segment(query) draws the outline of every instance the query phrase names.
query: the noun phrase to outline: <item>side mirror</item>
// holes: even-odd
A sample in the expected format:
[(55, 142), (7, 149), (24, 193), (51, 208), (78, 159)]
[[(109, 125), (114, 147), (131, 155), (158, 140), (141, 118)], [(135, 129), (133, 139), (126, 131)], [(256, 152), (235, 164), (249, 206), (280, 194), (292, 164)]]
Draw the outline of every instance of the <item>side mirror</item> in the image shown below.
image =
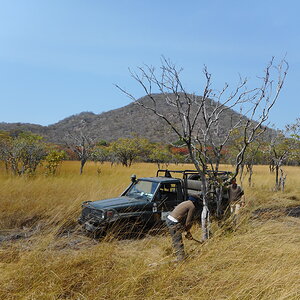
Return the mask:
[(132, 175), (131, 176), (131, 181), (133, 184), (136, 180), (136, 175), (134, 174)]

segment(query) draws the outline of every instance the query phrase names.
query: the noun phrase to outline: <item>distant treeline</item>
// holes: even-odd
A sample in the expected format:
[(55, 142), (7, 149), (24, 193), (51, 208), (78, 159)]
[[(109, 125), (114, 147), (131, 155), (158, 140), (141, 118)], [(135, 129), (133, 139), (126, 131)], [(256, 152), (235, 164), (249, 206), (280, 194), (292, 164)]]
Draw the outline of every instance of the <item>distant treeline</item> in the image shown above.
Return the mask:
[[(0, 131), (0, 159), (3, 163), (7, 172), (10, 172), (16, 175), (29, 174), (34, 174), (39, 165), (43, 164), (48, 175), (54, 175), (61, 161), (66, 160), (77, 160), (81, 161), (80, 170), (82, 174), (84, 166), (87, 161), (93, 161), (102, 163), (106, 161), (112, 164), (121, 164), (129, 168), (134, 162), (147, 162), (156, 163), (159, 168), (164, 165), (184, 163), (191, 163), (188, 149), (180, 140), (173, 143), (166, 144), (150, 142), (149, 140), (133, 134), (131, 138), (120, 138), (113, 142), (109, 142), (100, 139), (96, 140), (81, 132), (66, 134), (65, 143), (59, 145), (45, 142), (41, 136), (29, 132), (17, 131)], [(243, 166), (248, 169), (257, 164), (262, 164), (269, 165), (271, 171), (275, 170), (284, 164), (289, 165), (300, 165), (299, 137), (287, 137), (279, 132), (271, 141), (265, 142), (263, 137), (250, 145), (246, 153)], [(240, 137), (239, 132), (233, 132), (232, 137), (225, 147), (221, 150), (221, 163), (228, 164), (234, 163), (234, 160), (239, 149), (240, 142), (239, 141)], [(214, 150), (209, 146), (206, 153)]]

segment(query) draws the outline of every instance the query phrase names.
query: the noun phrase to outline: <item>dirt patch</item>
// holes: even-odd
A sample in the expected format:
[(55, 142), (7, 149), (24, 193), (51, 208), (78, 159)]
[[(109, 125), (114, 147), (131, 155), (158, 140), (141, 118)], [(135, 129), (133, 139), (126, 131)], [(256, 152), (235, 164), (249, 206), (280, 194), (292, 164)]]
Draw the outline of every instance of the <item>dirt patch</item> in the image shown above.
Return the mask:
[(16, 241), (22, 239), (26, 239), (31, 237), (37, 233), (41, 231), (41, 227), (42, 226), (38, 225), (36, 227), (30, 228), (23, 227), (23, 229), (2, 230), (0, 230), (0, 244), (3, 242), (12, 241)]
[(0, 243), (3, 242), (9, 241), (13, 241), (25, 238), (28, 238), (33, 235), (32, 234), (31, 232), (25, 232), (19, 231), (21, 232), (9, 233), (5, 232), (7, 233), (0, 232)]
[(67, 237), (67, 236), (60, 237), (56, 237), (53, 241), (49, 246), (50, 249), (55, 250), (79, 250), (92, 247), (92, 246), (96, 245), (100, 242), (98, 241), (77, 233), (78, 234), (72, 234)]
[(297, 207), (290, 207), (286, 209), (287, 214), (288, 216), (300, 218), (300, 206), (295, 206)]
[(253, 216), (254, 218), (267, 219), (273, 219), (281, 217), (288, 216), (300, 218), (300, 206), (294, 206), (292, 207), (282, 207), (266, 208), (258, 209), (253, 212)]
[(81, 230), (81, 226), (76, 221), (72, 220), (66, 220), (58, 229), (56, 233), (56, 237), (70, 236), (72, 234)]

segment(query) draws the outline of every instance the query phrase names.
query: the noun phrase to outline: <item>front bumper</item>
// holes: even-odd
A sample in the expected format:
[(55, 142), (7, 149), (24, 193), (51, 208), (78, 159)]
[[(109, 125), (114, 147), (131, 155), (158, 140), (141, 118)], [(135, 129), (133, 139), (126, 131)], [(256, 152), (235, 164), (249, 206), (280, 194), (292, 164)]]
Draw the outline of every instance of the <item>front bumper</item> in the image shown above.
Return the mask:
[(90, 232), (94, 232), (103, 231), (113, 223), (117, 220), (118, 220), (120, 216), (119, 215), (116, 211), (108, 210), (109, 211), (102, 210), (98, 210), (91, 208), (87, 206), (83, 206), (82, 213), (81, 215), (78, 219), (78, 223), (82, 225), (84, 229)]

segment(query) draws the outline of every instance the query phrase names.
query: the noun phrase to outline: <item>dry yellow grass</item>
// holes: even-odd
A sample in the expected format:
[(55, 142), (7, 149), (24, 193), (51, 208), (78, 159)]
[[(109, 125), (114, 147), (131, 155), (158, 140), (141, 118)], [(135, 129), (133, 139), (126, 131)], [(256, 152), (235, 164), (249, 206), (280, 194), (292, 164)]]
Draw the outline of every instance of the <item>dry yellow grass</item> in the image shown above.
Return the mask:
[[(271, 299), (300, 299), (300, 219), (287, 216), (281, 207), (300, 205), (300, 168), (286, 166), (287, 178), (287, 187), (285, 193), (271, 191), (274, 184), (274, 176), (269, 174), (267, 167), (259, 166), (254, 168), (254, 187), (249, 188), (245, 179), (246, 197), (248, 204), (243, 213), (240, 226), (234, 231), (227, 227), (219, 228), (215, 222), (212, 226), (214, 235), (206, 244), (202, 245), (186, 240), (186, 251), (190, 254), (190, 258), (182, 264), (165, 263), (155, 267), (149, 267), (150, 262), (167, 262), (172, 259), (170, 239), (168, 234), (150, 235), (142, 239), (134, 240), (114, 240), (98, 242), (82, 235), (76, 223), (82, 201), (106, 198), (118, 195), (126, 188), (131, 174), (135, 173), (138, 177), (155, 175), (156, 166), (149, 164), (136, 164), (129, 168), (118, 166), (87, 164), (83, 175), (79, 176), (79, 162), (65, 162), (57, 177), (46, 177), (40, 174), (35, 178), (19, 178), (7, 176), (2, 170), (0, 177), (0, 236), (21, 237), (15, 240), (8, 240), (0, 243), (0, 299)], [(253, 212), (257, 208), (278, 208), (277, 213), (271, 211), (253, 218)], [(195, 236), (200, 237), (199, 227), (195, 226), (193, 230)], [(61, 234), (70, 228), (74, 230), (69, 234)], [(170, 169), (183, 167), (169, 165)]]

